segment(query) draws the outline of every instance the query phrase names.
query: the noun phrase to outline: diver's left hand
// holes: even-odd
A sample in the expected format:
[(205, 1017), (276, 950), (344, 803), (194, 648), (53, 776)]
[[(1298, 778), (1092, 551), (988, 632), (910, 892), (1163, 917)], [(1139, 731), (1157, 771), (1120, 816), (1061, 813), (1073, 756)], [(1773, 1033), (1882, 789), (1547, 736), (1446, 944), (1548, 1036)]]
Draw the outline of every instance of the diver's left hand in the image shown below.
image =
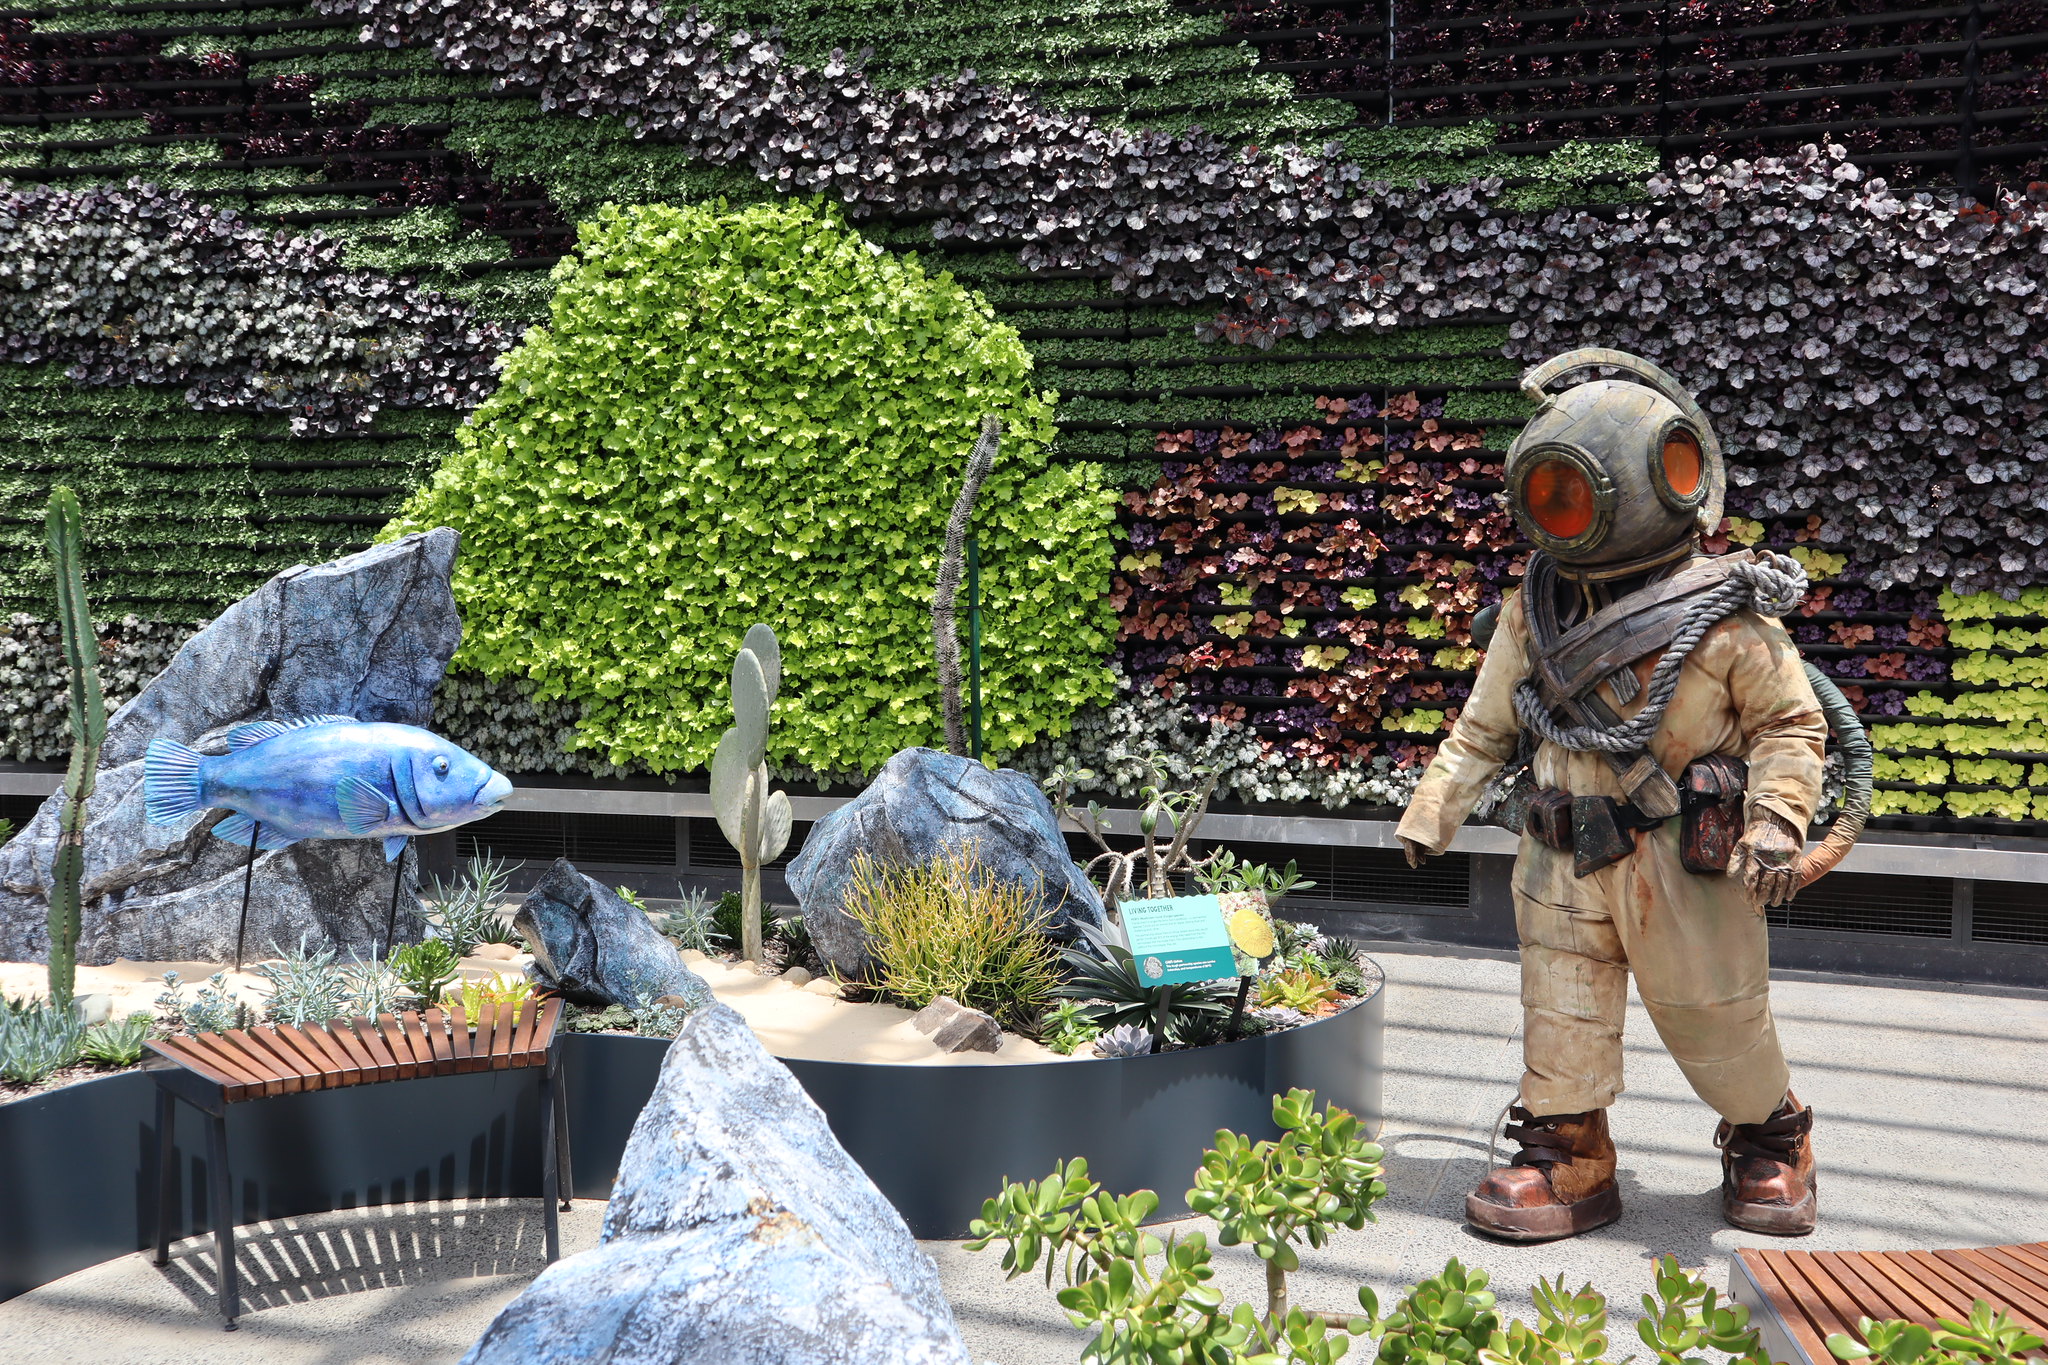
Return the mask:
[(1754, 908), (1760, 915), (1766, 907), (1790, 904), (1799, 887), (1799, 862), (1805, 841), (1799, 831), (1781, 817), (1766, 810), (1758, 810), (1734, 849), (1729, 862), (1728, 875), (1742, 880)]

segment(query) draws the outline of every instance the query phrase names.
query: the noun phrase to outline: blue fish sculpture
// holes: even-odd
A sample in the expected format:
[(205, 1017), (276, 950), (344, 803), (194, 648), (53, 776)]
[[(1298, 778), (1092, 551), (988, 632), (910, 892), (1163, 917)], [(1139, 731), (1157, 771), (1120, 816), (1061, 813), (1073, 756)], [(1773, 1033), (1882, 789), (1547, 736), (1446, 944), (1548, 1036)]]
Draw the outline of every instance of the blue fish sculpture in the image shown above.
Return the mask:
[(227, 732), (228, 753), (210, 756), (164, 737), (151, 740), (145, 760), (144, 789), (147, 818), (153, 823), (172, 823), (199, 809), (221, 807), (234, 812), (213, 827), (212, 834), (238, 846), (274, 850), (304, 839), (382, 838), (387, 861), (397, 858), (412, 835), (443, 831), (494, 813), (514, 789), (509, 779), (458, 746), (421, 728), (403, 724), (359, 721), (348, 716), (322, 715), (287, 721), (270, 720), (245, 723)]

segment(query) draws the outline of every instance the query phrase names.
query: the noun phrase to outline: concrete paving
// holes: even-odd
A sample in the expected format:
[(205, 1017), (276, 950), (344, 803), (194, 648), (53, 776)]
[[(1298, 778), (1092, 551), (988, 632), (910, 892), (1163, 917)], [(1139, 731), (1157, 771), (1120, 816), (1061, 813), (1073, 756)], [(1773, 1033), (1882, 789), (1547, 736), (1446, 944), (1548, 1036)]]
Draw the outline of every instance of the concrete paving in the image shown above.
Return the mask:
[[(1381, 955), (1389, 980), (1385, 1141), (1390, 1192), (1376, 1224), (1308, 1257), (1294, 1296), (1309, 1307), (1350, 1308), (1362, 1282), (1386, 1296), (1455, 1257), (1490, 1269), (1505, 1308), (1527, 1313), (1529, 1284), (1558, 1273), (1610, 1295), (1615, 1355), (1641, 1354), (1633, 1320), (1653, 1256), (1669, 1252), (1722, 1287), (1733, 1248), (1770, 1242), (1721, 1224), (1712, 1114), (1692, 1096), (1638, 1008), (1629, 1019), (1629, 1090), (1613, 1110), (1626, 1212), (1619, 1223), (1573, 1242), (1528, 1248), (1483, 1241), (1462, 1227), (1462, 1198), (1484, 1168), (1489, 1136), (1521, 1070), (1516, 964), (1505, 956), (1389, 947)], [(1799, 1094), (1817, 1109), (1822, 1221), (1817, 1234), (1792, 1244), (1820, 1248), (1933, 1247), (2035, 1240), (2048, 1235), (2048, 1138), (2036, 1120), (2048, 1095), (2048, 996), (1803, 978), (1780, 980), (1773, 991)], [(245, 1230), (242, 1263), (255, 1292), (241, 1331), (223, 1335), (204, 1313), (210, 1244), (193, 1241), (166, 1272), (135, 1256), (82, 1272), (0, 1306), (0, 1355), (10, 1362), (315, 1362), (321, 1365), (452, 1362), (537, 1269), (538, 1204), (509, 1202), (337, 1213)], [(928, 1243), (976, 1355), (1006, 1365), (1069, 1365), (1081, 1344), (1038, 1276), (1005, 1283), (994, 1252), (973, 1254), (952, 1243)], [(1222, 1287), (1256, 1301), (1262, 1279), (1251, 1256), (1221, 1252)], [(563, 1228), (571, 1252), (594, 1241), (599, 1209), (582, 1203)]]

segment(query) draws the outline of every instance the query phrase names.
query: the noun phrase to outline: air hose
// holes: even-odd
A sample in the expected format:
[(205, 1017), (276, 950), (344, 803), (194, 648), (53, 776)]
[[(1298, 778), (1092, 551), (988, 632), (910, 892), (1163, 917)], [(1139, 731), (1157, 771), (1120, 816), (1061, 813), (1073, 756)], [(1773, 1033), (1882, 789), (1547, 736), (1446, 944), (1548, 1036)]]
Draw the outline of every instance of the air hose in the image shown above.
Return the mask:
[(1800, 887), (1810, 885), (1838, 865), (1858, 839), (1869, 817), (1873, 792), (1874, 751), (1870, 738), (1854, 708), (1834, 682), (1811, 662), (1804, 663), (1806, 675), (1843, 758), (1844, 780), (1842, 807), (1822, 842), (1803, 856), (1800, 865)]

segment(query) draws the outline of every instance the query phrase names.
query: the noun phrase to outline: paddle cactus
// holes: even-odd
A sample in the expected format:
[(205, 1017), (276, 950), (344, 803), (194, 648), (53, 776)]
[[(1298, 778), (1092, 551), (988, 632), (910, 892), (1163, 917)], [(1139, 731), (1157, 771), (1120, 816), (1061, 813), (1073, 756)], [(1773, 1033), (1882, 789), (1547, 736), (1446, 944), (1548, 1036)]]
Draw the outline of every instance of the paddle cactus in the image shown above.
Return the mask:
[(710, 769), (711, 802), (722, 833), (740, 854), (742, 870), (742, 958), (759, 962), (762, 950), (763, 928), (760, 868), (783, 853), (792, 832), (792, 810), (786, 793), (770, 790), (765, 753), (770, 710), (779, 685), (781, 666), (779, 644), (771, 628), (759, 623), (749, 629), (733, 666), (731, 689), (735, 724), (725, 732), (715, 752)]
[(92, 793), (107, 718), (98, 673), (98, 645), (84, 593), (81, 562), (82, 510), (73, 490), (61, 486), (52, 491), (45, 525), (56, 587), (56, 601), (69, 676), (70, 758), (64, 784), (48, 912), (48, 968), (50, 1000), (55, 1007), (68, 1009), (73, 999), (81, 918), (81, 891), (87, 802)]

